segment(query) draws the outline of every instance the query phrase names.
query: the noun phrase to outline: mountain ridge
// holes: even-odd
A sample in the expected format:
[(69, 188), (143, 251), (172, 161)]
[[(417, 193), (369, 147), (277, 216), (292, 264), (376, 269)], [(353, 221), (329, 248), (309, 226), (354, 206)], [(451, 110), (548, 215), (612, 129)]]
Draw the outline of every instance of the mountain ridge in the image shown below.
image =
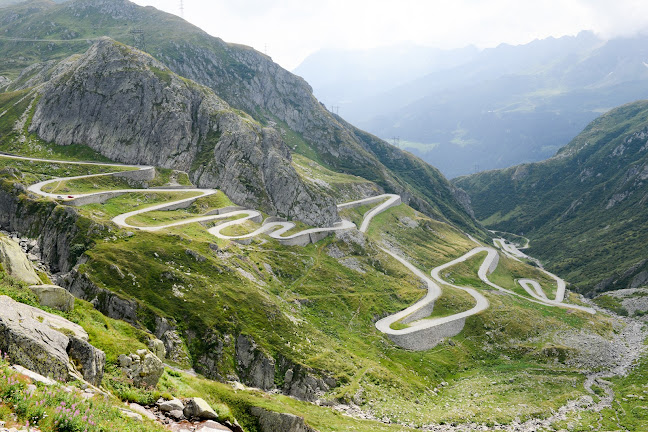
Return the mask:
[[(144, 28), (146, 51), (170, 68), (173, 72), (211, 88), (233, 108), (244, 110), (264, 126), (273, 126), (285, 136), (292, 135), (291, 151), (303, 154), (328, 168), (350, 174), (367, 177), (379, 184), (385, 192), (401, 194), (405, 200), (415, 196), (414, 204), (423, 211), (442, 220), (448, 217), (455, 223), (479, 235), (480, 230), (453, 194), (453, 188), (448, 181), (421, 161), (398, 150), (375, 138), (363, 140), (344, 122), (339, 121), (315, 99), (309, 85), (302, 79), (282, 69), (266, 56), (248, 47), (226, 43), (183, 21), (179, 18), (150, 8), (139, 7), (125, 0), (73, 0), (64, 4), (32, 9), (24, 5), (0, 10), (0, 30), (10, 31), (18, 37), (33, 37), (60, 38), (65, 36), (77, 38), (99, 37), (108, 34), (114, 39), (127, 44), (137, 44), (129, 30), (129, 25)], [(79, 42), (69, 44), (58, 44), (50, 51), (32, 49), (20, 51), (24, 57), (41, 61), (65, 57), (88, 48)], [(419, 186), (420, 180), (412, 171), (394, 172), (385, 166), (395, 155), (409, 160), (409, 164), (419, 173), (429, 177), (426, 186)], [(14, 79), (23, 64), (7, 63), (4, 69), (0, 68), (0, 74)], [(0, 52), (11, 58), (18, 53), (16, 46), (0, 39)], [(440, 206), (454, 209), (446, 216), (436, 208)], [(22, 25), (16, 25), (15, 14), (19, 14)], [(41, 22), (53, 22), (46, 30)], [(69, 22), (69, 15), (75, 16), (75, 22)], [(117, 14), (120, 20), (115, 20), (111, 14)], [(122, 26), (114, 26), (121, 21)]]
[(637, 287), (648, 281), (643, 250), (639, 245), (644, 244), (648, 235), (645, 231), (648, 169), (648, 101), (638, 101), (617, 108), (593, 121), (570, 143), (558, 151), (554, 157), (541, 162), (520, 165), (502, 170), (494, 170), (455, 179), (455, 184), (469, 192), (476, 215), (488, 228), (523, 233), (532, 239), (532, 253), (542, 258), (553, 270), (574, 281), (580, 291), (591, 295), (604, 290)]

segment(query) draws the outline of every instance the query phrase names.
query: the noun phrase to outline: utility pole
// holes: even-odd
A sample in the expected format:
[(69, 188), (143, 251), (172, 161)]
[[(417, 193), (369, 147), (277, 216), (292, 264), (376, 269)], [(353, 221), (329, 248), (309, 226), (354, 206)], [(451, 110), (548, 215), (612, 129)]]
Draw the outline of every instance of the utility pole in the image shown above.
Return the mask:
[(400, 148), (400, 138), (395, 136), (395, 137), (392, 138), (392, 143), (394, 147)]

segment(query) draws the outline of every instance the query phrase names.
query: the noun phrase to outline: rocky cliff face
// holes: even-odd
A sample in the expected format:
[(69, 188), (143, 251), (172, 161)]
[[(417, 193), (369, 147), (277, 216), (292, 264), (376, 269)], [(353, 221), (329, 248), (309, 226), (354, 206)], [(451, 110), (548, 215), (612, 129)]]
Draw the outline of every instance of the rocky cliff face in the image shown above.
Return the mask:
[(378, 184), (387, 191), (403, 195), (405, 202), (429, 215), (442, 220), (449, 220), (465, 228), (474, 229), (471, 215), (465, 212), (465, 202), (459, 202), (454, 195), (455, 190), (439, 172), (418, 158), (356, 128), (330, 112), (314, 97), (311, 86), (304, 80), (283, 69), (268, 57), (248, 47), (232, 44), (204, 35), (205, 39), (200, 45), (194, 42), (164, 41), (150, 51), (178, 74), (190, 78), (215, 90), (217, 94), (233, 106), (255, 114), (258, 119), (273, 120), (277, 118), (302, 137), (314, 150), (323, 162), (336, 170), (361, 176)]
[(66, 68), (60, 68), (41, 90), (30, 128), (43, 139), (62, 145), (85, 144), (115, 161), (148, 164), (187, 171), (199, 186), (220, 188), (235, 202), (315, 225), (330, 225), (338, 220), (337, 211), (332, 198), (322, 195), (302, 181), (292, 166), (290, 152), (277, 131), (263, 127), (246, 115), (237, 113), (210, 90), (173, 74), (168, 68), (145, 53), (104, 38), (75, 60), (66, 60)]

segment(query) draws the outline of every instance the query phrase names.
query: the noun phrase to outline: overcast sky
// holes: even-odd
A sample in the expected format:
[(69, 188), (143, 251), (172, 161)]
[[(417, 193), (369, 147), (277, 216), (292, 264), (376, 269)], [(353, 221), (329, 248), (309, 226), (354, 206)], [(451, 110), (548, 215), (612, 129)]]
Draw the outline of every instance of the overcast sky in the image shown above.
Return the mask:
[[(266, 53), (286, 69), (292, 70), (308, 55), (322, 48), (358, 49), (392, 45), (404, 42), (444, 48), (457, 48), (472, 44), (482, 48), (495, 46), (501, 43), (519, 44), (551, 36), (575, 35), (582, 30), (592, 30), (604, 38), (634, 34), (648, 28), (648, 1), (644, 0), (310, 0), (184, 0), (184, 18), (211, 34), (227, 41), (245, 44)], [(180, 0), (135, 0), (140, 5), (150, 5), (180, 16)]]

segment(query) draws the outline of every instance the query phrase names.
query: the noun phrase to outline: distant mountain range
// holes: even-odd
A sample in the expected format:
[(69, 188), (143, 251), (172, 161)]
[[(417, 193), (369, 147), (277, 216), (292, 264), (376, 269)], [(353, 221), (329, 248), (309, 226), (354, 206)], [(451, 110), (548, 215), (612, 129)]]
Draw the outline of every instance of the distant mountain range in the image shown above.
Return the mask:
[[(417, 48), (374, 50), (367, 52), (321, 52), (309, 57), (294, 71), (313, 85), (315, 95), (331, 105), (339, 106), (339, 114), (384, 139), (399, 138), (396, 145), (420, 156), (450, 177), (547, 158), (577, 135), (592, 119), (616, 106), (648, 97), (648, 38), (642, 36), (604, 41), (587, 31), (573, 37), (550, 38), (519, 46), (503, 45), (481, 51), (471, 48), (447, 51)], [(417, 58), (414, 68), (403, 67)], [(369, 64), (367, 68), (358, 67), (359, 63)]]

